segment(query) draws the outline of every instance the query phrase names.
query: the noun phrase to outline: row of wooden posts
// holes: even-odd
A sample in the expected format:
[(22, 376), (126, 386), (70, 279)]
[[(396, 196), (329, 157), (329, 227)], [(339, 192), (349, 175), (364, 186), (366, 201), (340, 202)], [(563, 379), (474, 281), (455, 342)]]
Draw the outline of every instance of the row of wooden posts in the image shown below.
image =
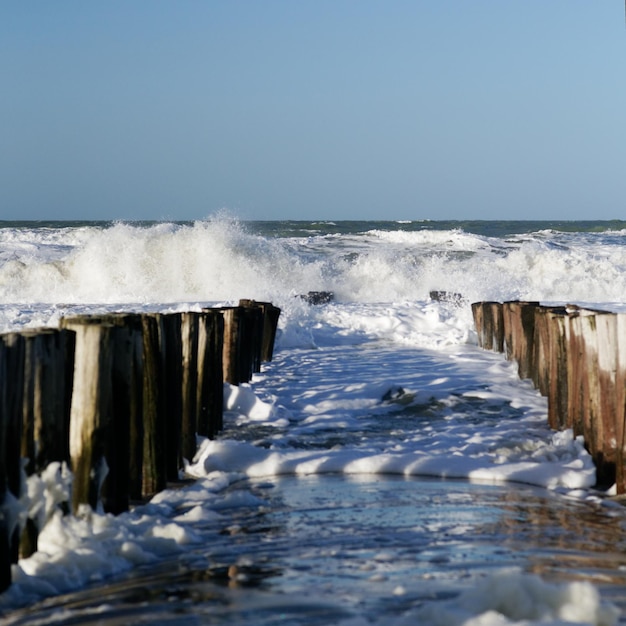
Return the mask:
[(583, 435), (586, 447), (595, 462), (598, 486), (607, 487), (615, 483), (618, 495), (626, 493), (626, 443), (625, 439), (626, 401), (626, 314), (578, 307), (574, 305), (560, 306), (546, 306), (536, 302), (511, 301), (507, 302), (478, 302), (471, 305), (480, 346), (486, 349), (506, 353), (507, 358), (518, 362), (519, 377), (532, 380), (535, 386), (548, 400), (548, 420), (550, 427), (556, 430), (573, 429), (574, 435)]
[(24, 468), (27, 475), (43, 472), (52, 462), (66, 463), (73, 475), (71, 501), (64, 504), (66, 511), (78, 512), (85, 504), (115, 515), (127, 510), (132, 502), (145, 500), (179, 478), (185, 459), (191, 460), (196, 452), (197, 435), (212, 437), (222, 429), (223, 384), (248, 382), (264, 361), (271, 360), (280, 310), (271, 304), (242, 299), (238, 306), (204, 309), (200, 312), (153, 314), (122, 313), (68, 317), (61, 319), (59, 328), (31, 330), (0, 335), (0, 592), (11, 584), (11, 563), (36, 551), (38, 528), (34, 518), (18, 524), (14, 514), (16, 500), (22, 495)]

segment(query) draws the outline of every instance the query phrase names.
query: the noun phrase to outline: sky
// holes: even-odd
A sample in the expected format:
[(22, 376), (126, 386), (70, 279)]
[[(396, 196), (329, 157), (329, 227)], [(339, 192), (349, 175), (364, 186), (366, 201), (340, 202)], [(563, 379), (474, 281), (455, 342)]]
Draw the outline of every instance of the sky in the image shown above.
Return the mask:
[(82, 0), (4, 0), (0, 5), (0, 219), (196, 220), (224, 211), (242, 219), (626, 219), (626, 26), (623, 0), (165, 0), (86, 2)]

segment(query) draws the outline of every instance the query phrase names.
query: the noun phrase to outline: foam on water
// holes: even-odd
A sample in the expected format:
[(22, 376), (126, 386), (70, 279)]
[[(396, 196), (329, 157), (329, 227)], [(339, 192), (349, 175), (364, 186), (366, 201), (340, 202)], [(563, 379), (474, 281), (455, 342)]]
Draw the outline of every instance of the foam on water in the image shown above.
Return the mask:
[(462, 293), (469, 300), (541, 299), (551, 301), (620, 302), (626, 287), (626, 235), (622, 232), (572, 234), (547, 231), (515, 237), (494, 238), (457, 231), (433, 231), (372, 230), (359, 233), (319, 235), (307, 237), (266, 237), (254, 234), (252, 225), (243, 225), (232, 218), (220, 217), (192, 224), (159, 224), (140, 226), (120, 223), (105, 227), (47, 228), (0, 228), (0, 304), (75, 303), (153, 303), (233, 300), (249, 297), (285, 303), (295, 294), (313, 290), (331, 290), (344, 302), (394, 302), (426, 298), (430, 289)]
[(545, 583), (540, 577), (515, 571), (505, 571), (488, 577), (453, 601), (436, 607), (430, 606), (418, 611), (408, 620), (403, 620), (401, 624), (417, 623), (427, 626), (510, 626), (514, 624), (522, 624), (527, 626), (547, 624), (566, 626), (580, 623), (607, 626), (618, 623), (619, 614), (615, 607), (602, 602), (597, 590), (589, 583), (579, 582), (563, 585)]
[(219, 300), (228, 298), (268, 296), (267, 290), (260, 294), (259, 288), (270, 267), (278, 267), (286, 261), (271, 241), (244, 234), (240, 227), (226, 219), (187, 225), (162, 224), (146, 227), (117, 224), (105, 229), (65, 229), (42, 236), (38, 230), (24, 232), (20, 242), (13, 245), (12, 253), (6, 252), (0, 271), (1, 298), (4, 303), (142, 303)]

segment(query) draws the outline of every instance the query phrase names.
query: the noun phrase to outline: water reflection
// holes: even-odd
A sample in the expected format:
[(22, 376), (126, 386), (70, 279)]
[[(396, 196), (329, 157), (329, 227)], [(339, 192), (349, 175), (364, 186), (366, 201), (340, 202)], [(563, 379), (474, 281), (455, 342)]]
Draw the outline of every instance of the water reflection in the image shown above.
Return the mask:
[(613, 508), (609, 503), (597, 504), (561, 498), (547, 498), (540, 492), (533, 498), (514, 489), (505, 491), (502, 495), (502, 514), (494, 524), (486, 525), (484, 530), (510, 549), (526, 553), (529, 565), (528, 570), (550, 578), (591, 580), (596, 583), (602, 582), (623, 585), (626, 579), (626, 535), (624, 531), (624, 509), (620, 506)]
[(429, 480), (379, 476), (316, 476), (302, 478), (286, 477), (263, 481), (245, 481), (231, 487), (231, 491), (250, 490), (265, 504), (228, 510), (218, 523), (205, 526), (206, 541), (172, 560), (139, 569), (115, 581), (47, 601), (6, 617), (6, 624), (90, 623), (235, 624), (326, 624), (356, 616), (383, 623), (421, 605), (448, 599), (474, 584), (478, 576), (512, 567), (539, 574), (547, 581), (591, 580), (607, 598), (626, 610), (626, 556), (622, 509), (567, 499), (539, 489), (517, 485), (494, 486), (460, 481)]

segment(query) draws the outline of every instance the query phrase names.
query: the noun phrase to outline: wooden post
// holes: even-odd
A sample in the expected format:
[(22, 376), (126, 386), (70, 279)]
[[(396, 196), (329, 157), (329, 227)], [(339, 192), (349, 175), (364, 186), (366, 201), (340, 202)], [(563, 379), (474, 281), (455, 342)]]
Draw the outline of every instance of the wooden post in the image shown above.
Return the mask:
[(618, 495), (626, 493), (626, 314), (618, 314), (616, 322), (617, 328), (616, 332), (617, 336), (616, 351), (616, 377), (615, 414), (616, 436), (617, 451), (616, 472), (616, 487)]
[(249, 382), (252, 378), (254, 373), (260, 372), (261, 364), (261, 351), (263, 326), (261, 309), (255, 306), (249, 306), (247, 307), (240, 307), (240, 314), (242, 317), (242, 336), (240, 346), (242, 357), (240, 360), (240, 377), (242, 382)]
[(486, 302), (476, 302), (471, 304), (471, 308), (474, 322), (475, 329), (477, 334), (478, 346), (486, 350), (491, 350), (492, 347), (488, 338), (487, 325), (485, 318)]
[(182, 314), (181, 323), (182, 353), (182, 454), (183, 458), (191, 461), (196, 453), (197, 447), (196, 439), (197, 389), (198, 343), (199, 313), (188, 312)]
[(26, 470), (28, 474), (42, 471), (52, 462), (69, 462), (69, 424), (74, 361), (75, 335), (73, 331), (54, 329), (41, 329), (34, 331), (26, 331), (22, 333), (25, 341), (24, 390), (23, 405), (24, 427), (21, 455), (27, 460)]
[(76, 331), (76, 355), (70, 423), (70, 453), (74, 475), (73, 507), (75, 512), (82, 503), (97, 508), (101, 502), (105, 512), (119, 513), (128, 509), (131, 494), (136, 497), (136, 491), (141, 482), (142, 454), (143, 438), (142, 412), (143, 408), (143, 355), (141, 317), (135, 314), (117, 314), (105, 316), (78, 316), (61, 320), (62, 326)]
[(619, 361), (618, 352), (619, 336), (617, 315), (607, 313), (596, 315), (597, 355), (598, 372), (597, 377), (597, 414), (598, 446), (596, 457), (597, 477), (599, 485), (609, 487), (616, 481), (616, 468), (618, 460), (618, 434), (621, 438), (621, 431), (623, 420), (623, 406), (620, 400), (625, 380), (618, 380), (618, 365)]
[(575, 435), (583, 435), (585, 439), (585, 445), (593, 456), (597, 450), (597, 443), (600, 432), (598, 428), (598, 354), (596, 328), (596, 315), (601, 312), (572, 306), (569, 318), (569, 340), (567, 365), (568, 373), (568, 407), (569, 421)]
[(535, 386), (543, 396), (550, 396), (551, 380), (554, 372), (557, 355), (558, 338), (554, 336), (557, 328), (554, 321), (555, 315), (565, 315), (565, 308), (545, 307), (540, 306), (535, 309), (534, 332), (534, 352), (532, 373)]
[(531, 378), (534, 366), (534, 331), (535, 309), (539, 306), (539, 302), (529, 302), (512, 301), (503, 303), (503, 316), (507, 358), (514, 360), (518, 363), (518, 370), (520, 378)]
[(178, 481), (179, 471), (182, 466), (181, 462), (182, 456), (181, 440), (182, 426), (182, 369), (183, 361), (181, 327), (181, 313), (162, 314), (160, 327), (160, 342), (161, 364), (163, 381), (166, 438), (165, 439), (165, 463), (166, 477), (168, 481)]
[(10, 333), (0, 337), (0, 592), (11, 584), (11, 564), (17, 562), (19, 555), (20, 528), (12, 507), (13, 502), (21, 496), (21, 462), (20, 447), (22, 423), (23, 370), (24, 366), (24, 344), (23, 337), (17, 333)]
[(253, 374), (261, 372), (261, 355), (263, 336), (263, 328), (264, 324), (263, 317), (263, 309), (253, 301), (249, 301), (245, 306), (241, 304), (248, 328), (248, 342), (249, 352), (247, 374), (247, 381), (251, 380)]
[(196, 407), (196, 434), (203, 436), (209, 436), (210, 428), (210, 421), (209, 416), (210, 410), (208, 396), (208, 382), (211, 376), (210, 367), (210, 356), (208, 353), (210, 349), (211, 337), (210, 319), (207, 310), (203, 309), (198, 319), (198, 345), (197, 368)]
[(268, 302), (259, 302), (252, 300), (243, 299), (238, 302), (240, 307), (256, 309), (260, 311), (260, 319), (259, 323), (261, 327), (256, 330), (260, 338), (254, 338), (261, 343), (256, 348), (257, 351), (255, 367), (256, 372), (260, 371), (260, 362), (267, 362), (272, 360), (278, 322), (281, 310), (277, 307)]
[[(119, 478), (122, 482), (127, 472), (128, 477), (128, 503), (141, 500), (143, 492), (144, 432), (144, 381), (145, 377), (143, 329), (140, 317), (136, 315), (128, 320), (128, 334), (126, 338), (128, 353), (117, 360), (115, 389), (119, 390), (116, 394), (120, 399), (117, 418), (117, 427), (120, 433), (128, 438), (127, 443), (121, 446), (119, 455), (120, 467)], [(127, 506), (126, 501), (120, 501), (120, 508)]]
[(21, 441), (23, 422), (24, 361), (25, 344), (23, 336), (17, 332), (4, 335), (3, 339), (7, 349), (5, 353), (6, 363), (6, 385), (5, 408), (6, 412), (5, 427), (8, 447), (6, 451), (8, 488), (18, 499), (21, 493)]
[(277, 332), (278, 323), (281, 311), (281, 309), (269, 303), (261, 303), (264, 308), (265, 315), (264, 316), (263, 342), (262, 349), (262, 360), (268, 362), (272, 360)]
[[(69, 428), (72, 380), (73, 376), (75, 335), (71, 330), (41, 329), (21, 332), (25, 342), (23, 409), (23, 425), (21, 447), (21, 454), (25, 463), (24, 469), (28, 475), (41, 472), (52, 462), (70, 463), (69, 450)], [(37, 546), (40, 520), (27, 518), (20, 542), (20, 558), (26, 558), (37, 550)]]
[(94, 510), (98, 508), (100, 487), (106, 474), (107, 468), (105, 457), (105, 435), (109, 428), (112, 418), (111, 378), (113, 355), (111, 344), (112, 325), (96, 324), (75, 324), (74, 328), (76, 335), (75, 369), (70, 424), (70, 453), (74, 478), (72, 499), (73, 509), (76, 514), (81, 505), (88, 504)]
[(484, 316), (485, 302), (473, 302), (471, 306), (475, 329), (477, 334), (478, 346), (484, 349), (488, 349), (486, 346), (488, 345), (485, 339), (485, 323)]
[(241, 368), (240, 364), (241, 356), (241, 329), (242, 325), (241, 320), (241, 309), (238, 307), (227, 307), (222, 309), (224, 320), (223, 370), (224, 381), (234, 385), (238, 385), (243, 381), (240, 376)]
[(502, 304), (495, 302), (476, 302), (471, 305), (476, 329), (478, 336), (478, 342), (479, 346), (486, 350), (491, 350), (499, 352), (504, 352), (504, 332), (503, 311)]
[(167, 477), (165, 459), (165, 438), (166, 434), (163, 398), (163, 381), (161, 365), (160, 338), (163, 334), (162, 321), (161, 316), (147, 315), (142, 315), (144, 368), (143, 417), (144, 430), (142, 494), (144, 498), (150, 497), (166, 487)]
[(222, 429), (223, 421), (223, 355), (224, 333), (224, 318), (222, 312), (218, 309), (203, 309), (200, 319), (198, 357), (198, 388), (197, 401), (198, 415), (197, 430), (198, 434), (208, 437), (213, 437)]
[(581, 403), (578, 410), (586, 445), (592, 457), (596, 460), (600, 442), (602, 438), (601, 431), (601, 423), (599, 419), (598, 390), (598, 352), (596, 326), (596, 317), (594, 313), (589, 314), (585, 311), (574, 318), (575, 340), (578, 344), (578, 352), (581, 362), (578, 368), (579, 380), (581, 387)]
[(12, 560), (11, 556), (12, 548), (13, 522), (10, 510), (11, 496), (8, 487), (9, 464), (7, 459), (8, 441), (8, 426), (10, 419), (7, 404), (7, 348), (4, 342), (0, 337), (0, 593), (7, 589), (13, 580), (11, 570)]
[(537, 307), (534, 312), (533, 342), (534, 364), (531, 375), (534, 386), (539, 390), (542, 395), (546, 395), (546, 389), (548, 385), (547, 377), (548, 373), (550, 353), (549, 328), (547, 309), (543, 307)]
[(571, 427), (569, 408), (568, 393), (570, 374), (568, 370), (569, 335), (569, 313), (565, 307), (551, 309), (549, 316), (551, 342), (549, 376), (548, 403), (548, 422), (551, 428), (558, 430)]

